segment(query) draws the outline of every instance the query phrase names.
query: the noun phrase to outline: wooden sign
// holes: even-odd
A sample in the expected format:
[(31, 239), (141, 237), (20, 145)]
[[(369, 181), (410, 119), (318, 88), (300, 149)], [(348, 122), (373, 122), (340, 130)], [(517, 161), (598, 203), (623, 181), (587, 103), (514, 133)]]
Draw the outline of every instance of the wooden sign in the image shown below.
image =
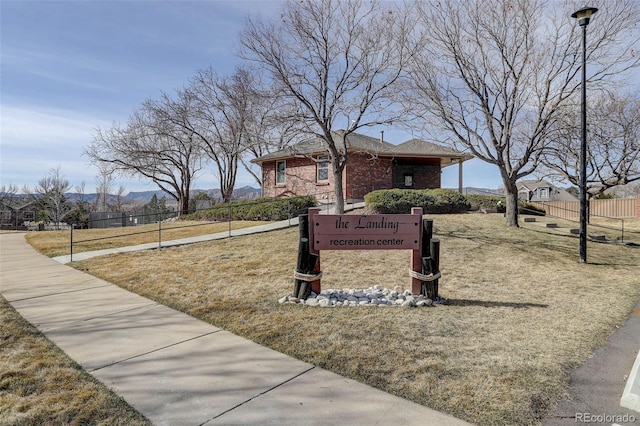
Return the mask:
[(323, 250), (377, 250), (406, 249), (415, 250), (420, 248), (421, 223), (422, 219), (421, 215), (412, 215), (390, 214), (388, 215), (313, 215), (310, 225), (314, 230), (309, 234), (313, 235), (312, 246), (314, 251)]
[[(422, 283), (419, 274), (425, 273), (424, 265), (431, 262), (429, 250), (430, 231), (426, 235), (424, 230), (431, 227), (432, 221), (422, 218), (422, 208), (413, 207), (409, 215), (394, 214), (384, 215), (321, 215), (319, 208), (309, 208), (307, 217), (300, 223), (301, 233), (296, 282), (294, 289), (294, 296), (306, 299), (311, 290), (319, 294), (321, 290), (320, 250), (379, 250), (402, 249), (411, 250), (411, 294), (420, 294)], [(440, 273), (437, 265), (429, 271)], [(425, 255), (430, 260), (425, 263)], [(435, 283), (437, 295), (437, 278)], [(307, 263), (305, 259), (312, 261)]]

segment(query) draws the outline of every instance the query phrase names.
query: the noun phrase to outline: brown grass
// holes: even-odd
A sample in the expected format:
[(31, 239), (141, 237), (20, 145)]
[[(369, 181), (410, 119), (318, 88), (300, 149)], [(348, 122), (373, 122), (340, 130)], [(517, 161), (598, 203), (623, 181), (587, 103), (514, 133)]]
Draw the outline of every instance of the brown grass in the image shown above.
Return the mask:
[(0, 388), (0, 425), (151, 425), (148, 421), (120, 398), (84, 371), (26, 321), (0, 296)]
[[(158, 223), (133, 227), (129, 227), (102, 229), (86, 229), (73, 231), (74, 253), (113, 248), (156, 242), (158, 241)], [(162, 224), (160, 235), (162, 241), (229, 231), (229, 223), (206, 223), (194, 221), (176, 221)], [(27, 234), (27, 241), (44, 254), (51, 257), (70, 254), (71, 231), (48, 231), (46, 232), (31, 232)], [(230, 229), (235, 230), (267, 223), (263, 221), (233, 221)]]
[[(625, 242), (631, 241), (640, 244), (640, 218), (611, 219), (596, 217), (592, 217), (589, 222), (587, 228), (588, 235), (603, 235), (612, 240), (619, 241), (623, 240)], [(536, 224), (544, 226), (547, 223), (556, 223), (559, 228), (555, 231), (558, 233), (568, 233), (570, 229), (579, 229), (579, 221), (548, 217), (536, 217)], [(524, 226), (536, 226), (534, 225), (525, 223), (521, 218), (520, 223)]]
[[(503, 215), (434, 215), (435, 234), (441, 239), (442, 294), (450, 303), (432, 308), (407, 309), (390, 307), (318, 308), (277, 304), (277, 299), (292, 291), (298, 237), (296, 229), (147, 252), (109, 256), (76, 263), (76, 267), (284, 353), (477, 424), (538, 424), (566, 391), (570, 368), (580, 366), (613, 329), (625, 321), (640, 296), (640, 250), (617, 245), (589, 243), (589, 264), (578, 263), (578, 239), (529, 225), (520, 229), (505, 228)], [(322, 253), (323, 288), (363, 288), (377, 284), (389, 287), (408, 284), (409, 251), (328, 251)]]

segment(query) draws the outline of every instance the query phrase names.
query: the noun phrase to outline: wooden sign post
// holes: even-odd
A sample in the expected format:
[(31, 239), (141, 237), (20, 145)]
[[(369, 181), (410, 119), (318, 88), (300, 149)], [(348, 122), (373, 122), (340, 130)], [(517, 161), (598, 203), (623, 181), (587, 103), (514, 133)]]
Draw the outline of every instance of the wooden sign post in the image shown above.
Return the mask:
[[(293, 296), (306, 299), (311, 290), (318, 294), (321, 292), (320, 250), (387, 250), (400, 249), (411, 250), (411, 293), (429, 295), (433, 300), (437, 295), (437, 279), (440, 275), (439, 270), (439, 240), (432, 239), (432, 220), (422, 219), (422, 208), (412, 208), (411, 214), (365, 215), (320, 215), (320, 208), (310, 208), (307, 215), (300, 215), (300, 242), (297, 268), (295, 274), (296, 282)], [(308, 229), (301, 229), (307, 226), (308, 222)]]

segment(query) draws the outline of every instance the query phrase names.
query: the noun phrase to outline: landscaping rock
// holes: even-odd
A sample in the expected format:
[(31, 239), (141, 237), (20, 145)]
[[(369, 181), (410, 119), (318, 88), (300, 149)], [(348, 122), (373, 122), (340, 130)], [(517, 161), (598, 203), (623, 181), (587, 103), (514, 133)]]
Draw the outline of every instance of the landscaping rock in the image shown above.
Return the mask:
[(425, 307), (432, 306), (443, 303), (444, 299), (438, 298), (437, 301), (433, 301), (422, 295), (412, 295), (410, 291), (405, 289), (401, 286), (397, 286), (393, 289), (385, 288), (380, 285), (375, 285), (365, 289), (329, 289), (324, 291), (319, 294), (312, 293), (307, 300), (299, 299), (291, 295), (278, 299), (278, 303), (299, 304), (309, 306), (332, 307), (347, 306), (345, 307), (360, 306), (396, 306), (408, 308), (417, 307)]

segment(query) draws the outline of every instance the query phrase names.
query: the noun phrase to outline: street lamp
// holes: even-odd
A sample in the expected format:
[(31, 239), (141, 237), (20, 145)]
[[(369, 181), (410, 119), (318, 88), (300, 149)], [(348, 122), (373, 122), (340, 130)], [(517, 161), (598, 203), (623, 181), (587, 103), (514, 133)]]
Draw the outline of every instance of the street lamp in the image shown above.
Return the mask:
[(580, 155), (580, 173), (579, 177), (580, 205), (580, 227), (579, 234), (580, 242), (579, 246), (580, 258), (581, 263), (587, 263), (587, 187), (586, 183), (587, 179), (586, 169), (587, 141), (586, 95), (586, 28), (590, 21), (591, 16), (597, 12), (598, 8), (589, 7), (585, 7), (573, 13), (570, 17), (578, 19), (578, 23), (582, 28), (582, 51), (583, 55), (582, 64), (582, 80), (581, 87), (582, 91), (581, 112), (581, 127), (582, 135)]

